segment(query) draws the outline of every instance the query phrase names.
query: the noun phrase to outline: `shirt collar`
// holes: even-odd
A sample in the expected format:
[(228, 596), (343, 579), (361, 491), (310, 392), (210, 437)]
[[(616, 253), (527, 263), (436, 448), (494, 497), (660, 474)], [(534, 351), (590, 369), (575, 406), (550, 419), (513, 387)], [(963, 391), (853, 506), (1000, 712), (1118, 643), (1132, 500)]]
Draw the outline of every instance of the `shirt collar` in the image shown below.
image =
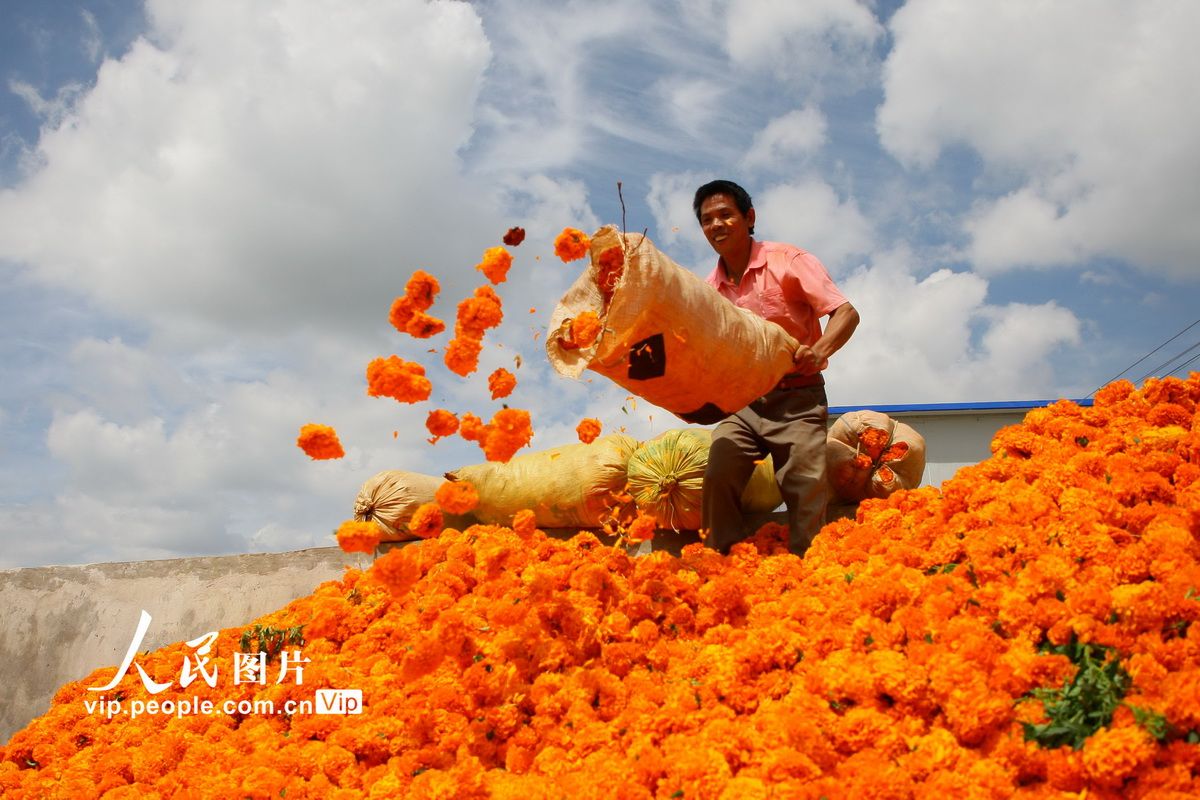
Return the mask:
[[(752, 238), (751, 241), (751, 248), (747, 266), (746, 273), (765, 267), (767, 262), (766, 256), (763, 250), (761, 242)], [(718, 274), (722, 282), (730, 285), (734, 285), (728, 276), (723, 257), (719, 257), (718, 262)]]

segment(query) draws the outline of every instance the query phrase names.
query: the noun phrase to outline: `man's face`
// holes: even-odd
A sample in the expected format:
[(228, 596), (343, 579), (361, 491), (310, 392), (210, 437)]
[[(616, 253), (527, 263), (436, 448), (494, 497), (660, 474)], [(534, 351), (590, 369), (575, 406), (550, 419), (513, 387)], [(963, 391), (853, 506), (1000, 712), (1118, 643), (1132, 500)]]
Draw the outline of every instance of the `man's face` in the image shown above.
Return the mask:
[(700, 224), (707, 239), (715, 251), (723, 257), (730, 254), (741, 252), (747, 247), (750, 236), (749, 230), (754, 221), (754, 208), (749, 209), (748, 214), (743, 214), (738, 208), (733, 198), (726, 194), (714, 194), (703, 201), (700, 210)]

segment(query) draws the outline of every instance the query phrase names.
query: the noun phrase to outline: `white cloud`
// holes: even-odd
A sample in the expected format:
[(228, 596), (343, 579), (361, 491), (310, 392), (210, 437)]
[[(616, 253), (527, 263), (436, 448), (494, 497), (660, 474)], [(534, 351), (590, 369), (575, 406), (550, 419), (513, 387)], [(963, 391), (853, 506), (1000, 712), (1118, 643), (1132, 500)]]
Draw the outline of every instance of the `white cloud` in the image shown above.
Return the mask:
[(88, 10), (84, 9), (80, 12), (85, 29), (82, 39), (82, 44), (85, 52), (91, 62), (97, 62), (102, 52), (103, 40), (99, 25), (94, 14)]
[(911, 168), (927, 167), (950, 146), (965, 145), (983, 156), (988, 183), (1009, 186), (1004, 196), (979, 202), (966, 222), (972, 238), (969, 255), (988, 271), (1033, 264), (1067, 265), (1097, 256), (1119, 257), (1140, 268), (1179, 278), (1195, 277), (1195, 254), (1200, 248), (1200, 232), (1192, 222), (1200, 210), (1200, 186), (1193, 178), (1200, 170), (1200, 115), (1188, 76), (1200, 73), (1200, 56), (1191, 37), (1200, 22), (1200, 6), (1186, 3), (1063, 2), (1030, 8), (1019, 4), (967, 4), (944, 0), (914, 0), (895, 13), (891, 24), (895, 45), (885, 64), (885, 101), (878, 111), (878, 129), (883, 145)]
[(940, 269), (922, 279), (916, 278), (912, 254), (903, 249), (880, 255), (871, 267), (858, 270), (839, 283), (842, 291), (860, 312), (862, 322), (847, 345), (830, 360), (829, 379), (831, 403), (905, 403), (1042, 399), (1061, 390), (1049, 366), (1051, 356), (1079, 346), (1081, 323), (1071, 312), (1054, 303), (989, 305), (986, 301), (988, 282), (976, 274)]
[(852, 258), (869, 252), (874, 244), (871, 226), (853, 198), (841, 200), (830, 185), (819, 179), (813, 178), (797, 183), (772, 186), (754, 198), (756, 210), (756, 237), (763, 239), (789, 242), (816, 255), (835, 276), (851, 265)]
[(745, 169), (778, 169), (780, 160), (784, 163), (816, 153), (826, 141), (828, 124), (819, 108), (807, 106), (772, 119), (767, 126), (755, 135), (753, 143), (742, 159), (741, 166)]
[(659, 233), (656, 243), (661, 249), (678, 248), (679, 256), (671, 255), (676, 261), (689, 257), (698, 261), (711, 255), (711, 250), (700, 229), (692, 205), (696, 189), (712, 178), (695, 172), (673, 174), (657, 173), (650, 177), (647, 201)]
[(726, 19), (728, 28), (726, 47), (732, 59), (739, 64), (776, 73), (778, 77), (798, 83), (810, 89), (839, 84), (845, 89), (856, 88), (870, 75), (875, 63), (871, 48), (885, 32), (867, 3), (856, 0), (809, 0), (802, 2), (787, 0), (735, 0), (728, 7)]

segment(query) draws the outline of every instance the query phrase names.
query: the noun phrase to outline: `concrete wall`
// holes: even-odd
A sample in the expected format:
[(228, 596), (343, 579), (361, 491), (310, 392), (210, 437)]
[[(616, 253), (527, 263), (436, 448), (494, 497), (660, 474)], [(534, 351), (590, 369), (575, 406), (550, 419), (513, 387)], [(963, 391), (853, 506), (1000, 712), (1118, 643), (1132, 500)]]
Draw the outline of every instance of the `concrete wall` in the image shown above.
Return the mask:
[(242, 626), (311, 592), (322, 582), (341, 577), (346, 565), (365, 566), (371, 562), (367, 556), (347, 554), (336, 548), (318, 548), (294, 552), (73, 566), (58, 566), (0, 571), (0, 742), (7, 742), (11, 735), (45, 712), (57, 688), (104, 666), (119, 665), (131, 643), (142, 608), (154, 618), (140, 648), (155, 649), (175, 642), (186, 641), (213, 630)]

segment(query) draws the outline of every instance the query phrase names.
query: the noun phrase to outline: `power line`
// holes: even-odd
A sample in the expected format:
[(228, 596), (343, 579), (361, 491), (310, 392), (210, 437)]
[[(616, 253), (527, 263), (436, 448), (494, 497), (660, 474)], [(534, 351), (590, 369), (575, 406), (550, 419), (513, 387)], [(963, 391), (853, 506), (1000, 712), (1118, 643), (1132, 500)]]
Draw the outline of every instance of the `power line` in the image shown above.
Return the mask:
[(1099, 386), (1087, 395), (1091, 397), (1096, 391), (1120, 377), (1176, 339), (1200, 323), (1200, 317), (1189, 325), (1125, 368), (1115, 375), (1105, 381)]
[[(1154, 368), (1149, 372), (1138, 379), (1135, 383), (1140, 383), (1150, 377), (1154, 376), (1171, 374), (1178, 368), (1172, 368), (1168, 369), (1173, 362), (1185, 358), (1190, 354), (1200, 348), (1200, 341), (1196, 341), (1192, 346), (1181, 352)], [(1185, 367), (1191, 361), (1183, 363)]]

